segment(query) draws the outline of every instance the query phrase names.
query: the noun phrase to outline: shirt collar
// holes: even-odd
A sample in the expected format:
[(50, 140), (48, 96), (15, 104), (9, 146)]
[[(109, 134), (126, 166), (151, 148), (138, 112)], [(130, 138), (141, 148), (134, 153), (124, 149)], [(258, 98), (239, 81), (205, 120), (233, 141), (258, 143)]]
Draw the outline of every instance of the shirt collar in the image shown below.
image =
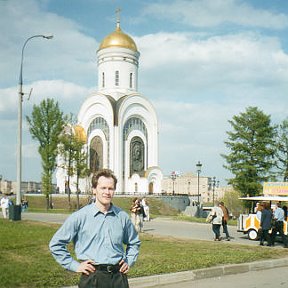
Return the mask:
[[(91, 203), (90, 206), (91, 204), (91, 210), (94, 216), (95, 216), (100, 213), (102, 213), (96, 205), (95, 203)], [(111, 203), (110, 207), (107, 213), (107, 214), (112, 213), (115, 215), (119, 214), (117, 212), (117, 211), (116, 207)]]

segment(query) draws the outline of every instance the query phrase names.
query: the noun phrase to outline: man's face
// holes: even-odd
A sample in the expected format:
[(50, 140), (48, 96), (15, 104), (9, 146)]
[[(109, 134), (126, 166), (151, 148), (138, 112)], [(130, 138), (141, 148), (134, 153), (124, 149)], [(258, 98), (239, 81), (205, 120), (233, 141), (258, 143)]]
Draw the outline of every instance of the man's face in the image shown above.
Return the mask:
[(98, 182), (97, 187), (93, 189), (93, 193), (96, 197), (96, 201), (101, 205), (105, 206), (110, 205), (111, 202), (114, 195), (115, 190), (114, 186), (114, 182), (113, 178), (107, 178), (103, 176), (101, 176), (98, 180)]

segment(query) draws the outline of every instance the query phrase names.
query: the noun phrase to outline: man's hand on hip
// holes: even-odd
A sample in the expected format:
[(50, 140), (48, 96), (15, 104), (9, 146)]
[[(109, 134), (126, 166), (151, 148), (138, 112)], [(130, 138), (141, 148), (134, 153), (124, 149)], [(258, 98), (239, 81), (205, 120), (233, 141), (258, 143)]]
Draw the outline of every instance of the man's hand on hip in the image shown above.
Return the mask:
[(119, 263), (120, 268), (119, 271), (124, 274), (127, 274), (129, 270), (129, 265), (122, 259)]
[(91, 264), (93, 264), (95, 263), (91, 260), (87, 260), (83, 262), (82, 261), (78, 268), (76, 272), (86, 274), (84, 275), (89, 275), (91, 273), (95, 271), (95, 267)]

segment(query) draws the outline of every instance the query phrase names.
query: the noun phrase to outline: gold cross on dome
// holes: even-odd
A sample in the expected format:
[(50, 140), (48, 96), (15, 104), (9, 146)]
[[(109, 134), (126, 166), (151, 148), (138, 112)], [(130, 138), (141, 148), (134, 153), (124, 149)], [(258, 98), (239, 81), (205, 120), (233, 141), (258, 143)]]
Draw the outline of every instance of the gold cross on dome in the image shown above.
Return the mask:
[(117, 23), (117, 27), (120, 28), (120, 17), (121, 9), (119, 8), (117, 8), (115, 12), (116, 14)]

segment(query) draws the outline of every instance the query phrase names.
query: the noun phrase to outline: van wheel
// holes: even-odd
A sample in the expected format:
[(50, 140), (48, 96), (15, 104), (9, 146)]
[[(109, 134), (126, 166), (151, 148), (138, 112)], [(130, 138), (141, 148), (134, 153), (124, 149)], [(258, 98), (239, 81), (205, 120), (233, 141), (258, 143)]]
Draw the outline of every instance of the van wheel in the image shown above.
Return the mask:
[(257, 240), (258, 238), (258, 234), (256, 230), (252, 229), (251, 228), (248, 232), (248, 238), (251, 240)]

